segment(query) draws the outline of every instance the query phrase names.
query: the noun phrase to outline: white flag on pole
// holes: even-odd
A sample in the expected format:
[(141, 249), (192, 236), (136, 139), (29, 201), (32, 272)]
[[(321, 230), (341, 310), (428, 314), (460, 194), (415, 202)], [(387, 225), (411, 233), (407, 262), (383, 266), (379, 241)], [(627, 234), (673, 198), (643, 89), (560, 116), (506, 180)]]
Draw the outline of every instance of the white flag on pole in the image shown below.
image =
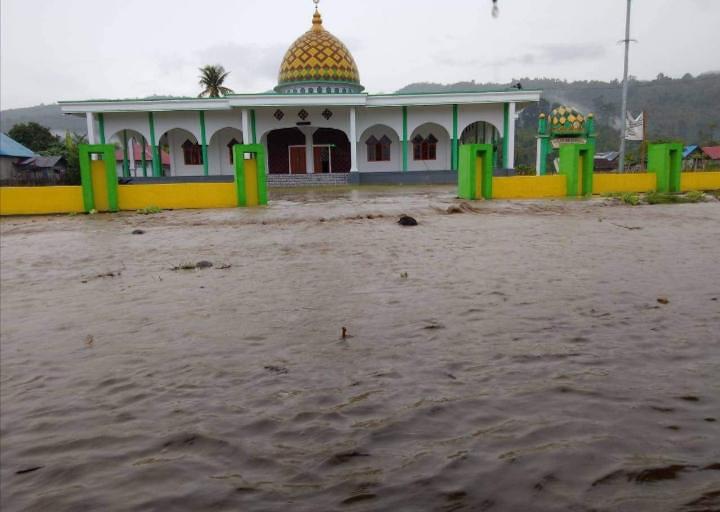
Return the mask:
[(626, 112), (626, 140), (635, 141), (640, 141), (644, 140), (644, 117), (643, 112), (635, 119), (630, 112)]

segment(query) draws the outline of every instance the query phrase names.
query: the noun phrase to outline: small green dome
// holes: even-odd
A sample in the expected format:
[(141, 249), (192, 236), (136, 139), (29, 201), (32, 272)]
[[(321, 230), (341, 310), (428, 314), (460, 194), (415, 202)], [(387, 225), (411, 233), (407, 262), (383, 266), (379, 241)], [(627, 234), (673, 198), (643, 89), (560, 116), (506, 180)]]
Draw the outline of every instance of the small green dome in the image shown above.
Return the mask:
[(550, 129), (553, 134), (579, 135), (584, 133), (586, 117), (573, 108), (564, 106), (561, 106), (552, 110), (549, 116), (550, 125)]

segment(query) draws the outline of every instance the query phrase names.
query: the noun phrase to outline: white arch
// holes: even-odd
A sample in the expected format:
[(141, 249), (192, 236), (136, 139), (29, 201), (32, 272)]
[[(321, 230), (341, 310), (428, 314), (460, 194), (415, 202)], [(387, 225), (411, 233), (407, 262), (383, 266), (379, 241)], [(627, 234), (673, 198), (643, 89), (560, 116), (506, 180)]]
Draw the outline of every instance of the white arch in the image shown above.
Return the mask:
[(238, 139), (241, 143), (245, 143), (244, 140), (244, 135), (241, 129), (237, 127), (228, 125), (229, 126), (219, 126), (215, 127), (212, 131), (208, 131), (206, 134), (208, 146), (212, 143), (213, 139), (218, 133), (227, 131), (232, 130), (235, 134), (235, 132), (239, 133), (242, 138)]
[(170, 167), (169, 176), (197, 176), (205, 174), (203, 165), (186, 165), (184, 161), (184, 154), (182, 146), (187, 139), (196, 144), (200, 144), (198, 138), (191, 132), (183, 128), (176, 127), (168, 129), (160, 134), (157, 140), (160, 147), (167, 145), (170, 158)]
[(233, 139), (242, 144), (244, 140), (242, 131), (238, 128), (227, 126), (229, 127), (220, 128), (215, 131), (208, 140), (208, 154), (209, 174), (214, 175), (230, 175), (234, 174), (234, 165), (228, 145)]
[(498, 127), (492, 123), (488, 121), (482, 120), (478, 120), (468, 123), (458, 134), (459, 140), (462, 142), (463, 136), (468, 129), (480, 123), (483, 123), (493, 129), (487, 132), (486, 133), (486, 140), (482, 141), (482, 143), (489, 143), (493, 142), (492, 137), (495, 133), (497, 135), (496, 139), (499, 140), (502, 136), (502, 134)]
[[(379, 123), (368, 127), (362, 133), (357, 143), (357, 152), (358, 166), (359, 170), (366, 172), (371, 171), (399, 171), (402, 167), (402, 148), (399, 134), (392, 127)], [(369, 161), (368, 156), (367, 141), (371, 136), (375, 136), (378, 140), (385, 135), (391, 140), (390, 151), (390, 161)]]
[[(410, 170), (451, 170), (451, 152), (450, 137), (449, 133), (444, 126), (433, 122), (427, 122), (418, 126), (411, 132), (408, 143), (408, 166)], [(431, 134), (438, 140), (436, 148), (436, 160), (415, 160), (414, 153), (413, 139), (418, 135), (424, 138), (428, 137)]]

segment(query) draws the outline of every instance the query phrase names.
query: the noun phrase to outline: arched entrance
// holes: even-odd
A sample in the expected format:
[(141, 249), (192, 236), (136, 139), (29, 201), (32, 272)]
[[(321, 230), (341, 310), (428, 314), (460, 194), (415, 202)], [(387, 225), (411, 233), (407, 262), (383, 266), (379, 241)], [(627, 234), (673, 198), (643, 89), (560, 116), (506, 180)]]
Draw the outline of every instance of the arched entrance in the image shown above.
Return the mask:
[(269, 174), (305, 174), (307, 171), (306, 164), (305, 149), (306, 141), (305, 136), (301, 130), (297, 128), (284, 128), (270, 131), (267, 135), (268, 163)]
[(342, 173), (350, 172), (351, 165), (351, 151), (349, 139), (343, 131), (337, 129), (325, 128), (304, 127), (302, 128), (287, 128), (272, 130), (264, 137), (268, 152), (268, 166), (270, 174)]
[(351, 165), (351, 152), (350, 143), (348, 138), (343, 131), (337, 129), (325, 128), (318, 128), (313, 135), (313, 160), (315, 173), (346, 173), (350, 171)]
[(460, 139), (460, 144), (492, 144), (494, 147), (494, 166), (498, 167), (498, 158), (502, 152), (502, 141), (500, 131), (491, 123), (484, 121), (476, 121), (466, 126), (463, 130)]

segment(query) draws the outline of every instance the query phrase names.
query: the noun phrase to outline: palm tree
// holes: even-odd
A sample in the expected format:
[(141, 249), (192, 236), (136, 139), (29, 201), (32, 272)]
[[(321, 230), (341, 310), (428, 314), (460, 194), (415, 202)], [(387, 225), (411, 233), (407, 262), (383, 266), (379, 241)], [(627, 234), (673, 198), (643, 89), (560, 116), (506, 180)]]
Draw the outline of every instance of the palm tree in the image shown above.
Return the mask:
[(224, 67), (221, 65), (206, 65), (198, 70), (201, 72), (199, 84), (205, 89), (199, 94), (199, 97), (206, 97), (215, 98), (235, 93), (232, 89), (223, 86), (224, 81), (230, 73), (225, 71)]

